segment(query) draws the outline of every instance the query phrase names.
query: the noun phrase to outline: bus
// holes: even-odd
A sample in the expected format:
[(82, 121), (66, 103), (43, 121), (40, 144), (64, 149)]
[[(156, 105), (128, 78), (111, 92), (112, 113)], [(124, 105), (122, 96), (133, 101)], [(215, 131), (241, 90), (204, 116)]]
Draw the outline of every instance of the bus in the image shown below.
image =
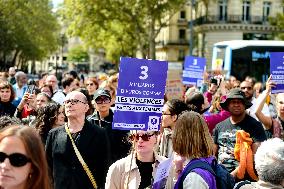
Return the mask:
[(213, 48), (212, 61), (212, 70), (214, 70), (219, 66), (226, 74), (227, 79), (231, 75), (235, 76), (240, 81), (244, 80), (246, 76), (250, 76), (255, 77), (258, 81), (265, 82), (270, 74), (270, 52), (284, 52), (284, 41), (260, 40), (232, 40), (230, 41), (225, 41), (219, 42), (214, 44)]

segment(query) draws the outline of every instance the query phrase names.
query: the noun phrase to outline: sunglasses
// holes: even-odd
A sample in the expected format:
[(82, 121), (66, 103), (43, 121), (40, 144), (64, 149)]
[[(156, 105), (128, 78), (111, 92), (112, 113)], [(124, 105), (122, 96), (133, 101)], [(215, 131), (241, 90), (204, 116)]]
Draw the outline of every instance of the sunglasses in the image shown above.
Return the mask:
[(137, 134), (131, 134), (129, 137), (131, 141), (138, 141), (141, 136), (141, 138), (144, 142), (145, 141), (149, 141), (150, 137), (154, 135), (155, 135), (155, 133), (149, 134), (150, 133), (146, 133), (141, 135)]
[(72, 99), (64, 101), (64, 104), (67, 105), (68, 103), (72, 103), (70, 104), (74, 105), (80, 102), (84, 104), (86, 104), (86, 103), (77, 99)]
[(93, 86), (95, 84), (93, 83), (88, 83), (85, 85), (89, 86)]
[(7, 157), (9, 160), (11, 165), (15, 167), (20, 167), (25, 166), (28, 162), (32, 162), (31, 161), (28, 157), (23, 154), (19, 153), (13, 153), (9, 155), (5, 154), (7, 153), (1, 152), (0, 153), (0, 163), (3, 163)]
[(104, 104), (102, 103), (106, 104), (111, 102), (111, 99), (109, 98), (98, 98), (95, 100), (96, 104)]

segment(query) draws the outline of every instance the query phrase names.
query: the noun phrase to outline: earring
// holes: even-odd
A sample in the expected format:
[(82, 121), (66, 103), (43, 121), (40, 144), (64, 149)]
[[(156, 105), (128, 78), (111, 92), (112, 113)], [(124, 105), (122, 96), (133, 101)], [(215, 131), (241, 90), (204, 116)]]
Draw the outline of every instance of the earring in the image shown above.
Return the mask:
[(31, 179), (32, 175), (32, 173), (29, 173), (29, 174), (28, 178)]

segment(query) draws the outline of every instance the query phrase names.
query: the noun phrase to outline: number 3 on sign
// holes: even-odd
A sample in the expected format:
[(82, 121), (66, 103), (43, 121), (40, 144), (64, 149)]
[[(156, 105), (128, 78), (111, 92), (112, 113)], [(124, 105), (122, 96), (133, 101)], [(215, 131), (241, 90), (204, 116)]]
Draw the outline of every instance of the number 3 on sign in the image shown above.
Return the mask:
[(146, 66), (142, 66), (140, 67), (142, 71), (141, 72), (141, 76), (138, 77), (143, 80), (144, 80), (148, 78), (148, 76), (147, 71), (148, 73), (148, 67)]

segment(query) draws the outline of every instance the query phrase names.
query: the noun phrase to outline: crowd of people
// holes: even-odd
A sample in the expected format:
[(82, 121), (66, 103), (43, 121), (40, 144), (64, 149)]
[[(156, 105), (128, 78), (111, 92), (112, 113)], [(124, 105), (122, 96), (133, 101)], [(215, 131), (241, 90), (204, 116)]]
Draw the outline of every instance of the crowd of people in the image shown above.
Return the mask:
[[(130, 189), (159, 188), (176, 189), (185, 188), (189, 189), (250, 188), (284, 188), (284, 93), (271, 94), (271, 90), (277, 85), (269, 77), (265, 84), (255, 81), (253, 77), (248, 77), (243, 81), (239, 81), (233, 76), (227, 79), (220, 76), (205, 78), (201, 87), (187, 86), (182, 99), (174, 99), (165, 95), (162, 112), (160, 131), (142, 130), (133, 131), (112, 129), (116, 94), (118, 83), (118, 73), (111, 75), (101, 75), (91, 76), (83, 80), (75, 71), (66, 72), (60, 81), (53, 74), (42, 74), (39, 80), (28, 80), (27, 74), (12, 67), (7, 73), (2, 72), (0, 80), (0, 189), (66, 189), (89, 188), (108, 189)], [(168, 171), (160, 184), (154, 184), (164, 161), (170, 162), (167, 167)], [(224, 181), (218, 174), (220, 170), (229, 178)]]

